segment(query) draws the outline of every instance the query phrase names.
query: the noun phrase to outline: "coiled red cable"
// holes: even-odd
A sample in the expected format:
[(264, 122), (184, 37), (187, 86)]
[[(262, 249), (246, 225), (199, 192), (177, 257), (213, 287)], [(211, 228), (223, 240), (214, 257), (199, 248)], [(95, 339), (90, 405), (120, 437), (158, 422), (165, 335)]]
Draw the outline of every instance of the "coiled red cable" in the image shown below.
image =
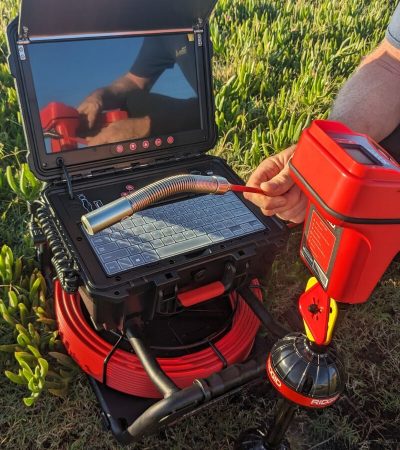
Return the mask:
[[(112, 345), (101, 338), (88, 324), (82, 312), (79, 294), (69, 294), (64, 291), (57, 280), (55, 286), (55, 311), (62, 340), (69, 354), (85, 372), (100, 382), (103, 380), (103, 362), (112, 349)], [(118, 348), (113, 354), (107, 365), (107, 385), (111, 388), (132, 395), (149, 398), (160, 398), (161, 395), (148, 377), (136, 355)], [(246, 359), (250, 352), (259, 326), (259, 321), (242, 298), (238, 296), (238, 302), (231, 328), (219, 341), (214, 344), (226, 360), (229, 365), (240, 362)], [(223, 362), (211, 348), (207, 348), (200, 351), (187, 355), (171, 358), (158, 358), (158, 362), (167, 375), (181, 388), (187, 387), (197, 378), (204, 378), (223, 369)], [(255, 289), (255, 294), (261, 300), (261, 293), (260, 289)], [(231, 294), (231, 302), (235, 302), (236, 294)]]

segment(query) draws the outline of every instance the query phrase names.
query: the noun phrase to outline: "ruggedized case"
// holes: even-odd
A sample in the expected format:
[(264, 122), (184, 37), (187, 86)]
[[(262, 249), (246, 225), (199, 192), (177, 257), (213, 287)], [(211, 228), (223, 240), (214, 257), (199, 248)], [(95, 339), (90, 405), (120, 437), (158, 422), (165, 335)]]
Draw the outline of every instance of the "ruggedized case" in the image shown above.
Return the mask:
[[(31, 205), (32, 218), (31, 231), (44, 270), (57, 277), (66, 293), (79, 293), (85, 306), (88, 322), (112, 343), (116, 332), (123, 332), (126, 322), (133, 318), (138, 326), (167, 318), (185, 309), (178, 299), (179, 292), (187, 292), (222, 281), (226, 295), (240, 288), (243, 298), (251, 280), (268, 272), (276, 254), (285, 244), (288, 232), (284, 223), (274, 217), (266, 217), (253, 205), (241, 196), (241, 200), (265, 226), (264, 230), (239, 237), (110, 276), (106, 275), (83, 233), (79, 218), (85, 211), (82, 205), (82, 198), (100, 199), (103, 204), (116, 199), (130, 183), (137, 189), (162, 178), (178, 174), (221, 175), (236, 184), (244, 184), (224, 160), (207, 154), (217, 141), (211, 68), (212, 62), (212, 46), (209, 35), (208, 20), (217, 0), (116, 0), (70, 0), (66, 2), (50, 0), (23, 0), (19, 16), (8, 26), (9, 66), (15, 79), (28, 149), (28, 164), (38, 178), (46, 182), (40, 200)], [(85, 43), (98, 40), (167, 35), (173, 33), (186, 33), (193, 37), (198, 85), (198, 97), (202, 128), (194, 133), (177, 131), (163, 135), (129, 140), (96, 146), (80, 151), (47, 151), (43, 136), (44, 126), (41, 120), (32, 72), (31, 52), (45, 45), (63, 43)], [(264, 348), (243, 364), (234, 364), (160, 401), (134, 398), (113, 391), (97, 381), (92, 380), (108, 425), (120, 441), (128, 442), (156, 429), (212, 401), (236, 390), (258, 378), (264, 372), (266, 352)], [(227, 324), (218, 320), (211, 328), (223, 334)], [(147, 372), (152, 373), (151, 364), (143, 363)], [(205, 325), (203, 334), (207, 335), (211, 332)], [(67, 108), (59, 114), (69, 114)], [(207, 324), (207, 314), (202, 323)], [(181, 201), (182, 197), (169, 201)]]
[[(112, 2), (94, 0), (59, 2), (48, 0), (23, 0), (19, 21), (15, 20), (8, 28), (9, 58), (10, 69), (15, 78), (29, 152), (29, 165), (38, 178), (47, 182), (42, 198), (41, 220), (46, 223), (47, 240), (54, 253), (53, 263), (63, 287), (70, 292), (78, 288), (97, 327), (120, 328), (125, 317), (132, 313), (141, 314), (145, 320), (151, 320), (156, 312), (171, 311), (177, 308), (176, 293), (188, 287), (195, 288), (225, 278), (228, 289), (233, 289), (250, 276), (262, 275), (271, 264), (278, 248), (285, 242), (286, 228), (277, 218), (266, 218), (251, 204), (243, 199), (247, 205), (266, 226), (265, 231), (256, 233), (188, 254), (184, 254), (113, 276), (106, 276), (82, 232), (79, 219), (84, 211), (79, 196), (90, 196), (93, 191), (104, 204), (118, 197), (128, 182), (138, 188), (156, 180), (175, 174), (194, 173), (222, 175), (235, 184), (242, 182), (222, 159), (204, 154), (214, 146), (217, 139), (217, 129), (215, 123), (211, 70), (212, 50), (208, 29), (208, 19), (216, 1), (176, 0), (172, 2), (154, 1)], [(42, 127), (40, 123), (31, 67), (30, 48), (56, 42), (71, 41), (85, 41), (110, 36), (116, 39), (129, 35), (152, 35), (167, 34), (179, 30), (194, 34), (199, 87), (199, 99), (202, 118), (202, 137), (183, 138), (179, 132), (172, 136), (174, 143), (158, 147), (154, 137), (146, 140), (146, 149), (142, 148), (144, 139), (99, 146), (88, 150), (47, 153), (41, 137)], [(136, 152), (128, 151), (131, 145), (136, 147)]]

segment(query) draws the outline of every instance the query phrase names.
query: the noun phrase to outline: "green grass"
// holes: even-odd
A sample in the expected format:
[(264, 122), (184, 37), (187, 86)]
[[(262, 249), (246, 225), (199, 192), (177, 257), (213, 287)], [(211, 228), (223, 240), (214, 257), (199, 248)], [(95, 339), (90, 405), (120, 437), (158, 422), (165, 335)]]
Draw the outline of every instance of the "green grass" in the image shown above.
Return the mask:
[[(281, 150), (296, 141), (302, 129), (314, 118), (326, 117), (335, 94), (365, 54), (380, 41), (395, 3), (375, 0), (297, 0), (220, 0), (210, 23), (215, 52), (213, 67), (220, 140), (213, 153), (224, 157), (245, 179), (263, 158)], [(335, 343), (345, 362), (348, 375), (345, 394), (334, 407), (322, 412), (301, 412), (292, 426), (289, 435), (294, 449), (394, 449), (400, 447), (400, 345), (400, 286), (399, 263), (394, 262), (384, 276), (369, 302), (349, 309), (338, 327)], [(0, 379), (0, 448), (15, 449), (113, 449), (120, 448), (109, 434), (102, 431), (97, 404), (84, 376), (77, 376), (64, 399), (43, 393), (35, 405), (27, 409), (21, 399), (29, 394), (27, 387), (11, 384), (3, 374), (4, 370), (19, 371), (11, 353), (0, 355), (1, 372)], [(5, 35), (0, 35), (0, 243), (12, 247), (15, 257), (26, 256), (25, 270), (18, 282), (24, 285), (29, 295), (33, 251), (27, 232), (28, 217), (25, 200), (37, 194), (38, 186), (29, 180), (24, 166), (25, 145), (13, 81), (7, 69)], [(229, 449), (241, 430), (272, 416), (273, 395), (266, 384), (250, 392), (243, 392), (132, 447), (144, 449)], [(275, 265), (267, 296), (274, 315), (294, 328), (299, 326), (296, 310), (296, 298), (304, 286), (307, 273), (297, 255), (298, 233)], [(1, 0), (0, 5), (0, 25), (2, 29), (17, 12), (16, 0)], [(15, 342), (16, 336), (10, 326), (0, 318), (0, 344)], [(50, 325), (47, 329), (31, 309), (32, 319), (42, 338), (52, 330)], [(43, 346), (42, 355), (58, 371), (47, 344)], [(13, 190), (6, 177), (6, 166), (11, 166), (15, 185)], [(1, 286), (0, 298), (7, 302), (10, 288)]]

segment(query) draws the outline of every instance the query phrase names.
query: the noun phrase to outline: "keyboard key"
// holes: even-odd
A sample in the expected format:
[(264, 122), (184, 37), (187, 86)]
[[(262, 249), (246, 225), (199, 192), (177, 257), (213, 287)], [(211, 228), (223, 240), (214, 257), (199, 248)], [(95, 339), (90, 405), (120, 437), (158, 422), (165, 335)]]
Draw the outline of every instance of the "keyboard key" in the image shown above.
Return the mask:
[(153, 225), (155, 224), (145, 224), (144, 226), (143, 224), (143, 229), (148, 233), (156, 230), (155, 226)]
[(140, 226), (145, 224), (145, 222), (143, 218), (141, 217), (139, 217), (135, 215), (132, 219), (132, 221), (135, 225), (136, 226)]
[(111, 275), (115, 273), (117, 273), (121, 271), (121, 269), (117, 261), (113, 261), (115, 262), (106, 263), (105, 266), (104, 264), (107, 274)]
[(211, 240), (205, 235), (203, 236), (199, 236), (188, 241), (179, 242), (169, 246), (162, 247), (157, 249), (157, 252), (161, 258), (166, 258), (178, 254), (186, 253), (191, 250), (201, 247), (205, 246), (211, 243)]
[(237, 226), (230, 227), (231, 232), (236, 236), (241, 235), (244, 233), (242, 229), (239, 225), (235, 225)]
[(259, 222), (255, 224), (250, 223), (250, 226), (252, 226), (253, 230), (261, 230), (267, 228), (260, 222)]
[(129, 239), (129, 241), (131, 246), (139, 245), (142, 244), (142, 239), (137, 236), (134, 236)]
[(130, 259), (131, 258), (122, 258), (124, 259), (119, 259), (118, 262), (122, 270), (127, 270), (135, 266), (133, 264)]
[(160, 239), (164, 236), (162, 232), (160, 231), (155, 231), (151, 233), (151, 238), (154, 239)]
[(219, 222), (214, 225), (216, 231), (223, 230), (221, 229), (227, 228), (226, 224), (222, 221), (223, 222)]
[(187, 230), (189, 231), (185, 231), (183, 234), (186, 239), (189, 239), (195, 237), (195, 233), (191, 230)]
[(157, 253), (155, 252), (151, 252), (147, 251), (143, 253), (142, 254), (143, 258), (146, 263), (149, 263), (154, 262), (159, 260), (159, 257)]
[(130, 255), (134, 255), (133, 256), (137, 254), (140, 254), (142, 250), (140, 246), (138, 246), (134, 245), (136, 246), (131, 246), (129, 249)]
[(100, 254), (107, 253), (118, 249), (118, 247), (116, 243), (110, 243), (106, 244), (98, 246), (96, 244), (95, 249), (99, 255)]
[(180, 242), (185, 240), (185, 238), (183, 234), (182, 233), (178, 233), (173, 236), (174, 241), (176, 242)]
[(134, 227), (136, 227), (131, 219), (126, 219), (121, 222), (122, 227), (126, 230), (130, 229)]
[(221, 235), (225, 238), (230, 238), (234, 236), (234, 234), (227, 228), (228, 229), (224, 229), (220, 230)]
[(120, 239), (122, 240), (117, 240), (113, 241), (118, 245), (119, 248), (123, 248), (130, 247), (131, 243), (127, 240)]
[(166, 229), (162, 229), (162, 232), (163, 236), (172, 236), (174, 233), (172, 229), (173, 228), (164, 228)]
[(241, 224), (241, 227), (243, 231), (248, 232), (252, 231), (252, 227), (247, 223), (243, 223), (245, 224)]
[(160, 247), (163, 247), (164, 245), (164, 244), (161, 239), (157, 239), (151, 242), (153, 247), (156, 249)]
[(203, 227), (206, 232), (206, 233), (210, 233), (215, 230), (215, 226), (213, 224), (209, 224), (207, 225), (206, 225)]
[(120, 258), (122, 258), (126, 256), (128, 256), (128, 252), (126, 249), (122, 249), (120, 250), (119, 250), (104, 254), (100, 257), (103, 262), (109, 262), (114, 261)]
[(166, 227), (167, 226), (164, 221), (161, 220), (161, 221), (156, 222), (155, 225), (156, 229), (159, 230)]
[(91, 239), (92, 243), (96, 245), (96, 246), (106, 244), (112, 242), (110, 238), (106, 236), (100, 236)]
[(210, 239), (214, 242), (217, 242), (223, 240), (224, 238), (221, 233), (220, 231), (215, 231), (208, 235)]
[(185, 228), (179, 225), (175, 225), (177, 226), (173, 226), (172, 228), (175, 233), (179, 233), (184, 231), (185, 229)]
[(141, 256), (143, 255), (135, 255), (130, 258), (134, 266), (136, 266), (143, 265), (145, 262), (143, 257)]
[(170, 236), (166, 237), (165, 237), (161, 239), (164, 244), (164, 245), (168, 245), (173, 244), (175, 243), (174, 239)]

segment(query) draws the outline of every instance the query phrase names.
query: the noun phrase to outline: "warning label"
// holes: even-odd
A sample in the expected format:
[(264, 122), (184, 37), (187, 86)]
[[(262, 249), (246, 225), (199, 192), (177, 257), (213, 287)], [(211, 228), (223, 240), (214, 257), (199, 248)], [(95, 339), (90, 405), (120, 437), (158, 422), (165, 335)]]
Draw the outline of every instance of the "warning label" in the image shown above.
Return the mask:
[(342, 229), (331, 224), (320, 215), (313, 206), (311, 207), (305, 226), (302, 244), (301, 253), (305, 260), (325, 288), (328, 283), (330, 274), (336, 252), (339, 242)]
[(314, 258), (319, 264), (323, 271), (327, 272), (334, 248), (336, 238), (329, 226), (314, 210), (312, 213), (309, 229), (306, 238), (306, 244)]

